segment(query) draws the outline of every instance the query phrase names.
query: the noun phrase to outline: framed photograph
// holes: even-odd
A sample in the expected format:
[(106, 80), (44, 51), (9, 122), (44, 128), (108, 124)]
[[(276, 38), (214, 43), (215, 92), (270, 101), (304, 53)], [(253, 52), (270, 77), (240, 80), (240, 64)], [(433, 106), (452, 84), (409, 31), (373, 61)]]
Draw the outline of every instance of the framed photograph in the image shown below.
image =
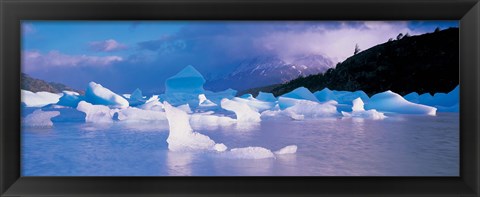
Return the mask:
[(479, 4), (477, 0), (455, 1), (269, 1), (103, 1), (11, 1), (1, 1), (1, 83), (1, 181), (1, 196), (98, 195), (112, 196), (173, 195), (198, 196), (204, 195), (367, 196), (407, 196), (411, 195), (479, 196), (479, 96)]

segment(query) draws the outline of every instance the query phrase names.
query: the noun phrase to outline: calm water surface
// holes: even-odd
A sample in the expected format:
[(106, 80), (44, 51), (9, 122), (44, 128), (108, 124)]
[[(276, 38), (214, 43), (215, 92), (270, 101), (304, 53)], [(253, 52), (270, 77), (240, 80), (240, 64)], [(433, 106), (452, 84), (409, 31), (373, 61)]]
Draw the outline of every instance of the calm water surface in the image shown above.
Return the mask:
[(459, 176), (459, 113), (440, 113), (435, 116), (396, 116), (381, 120), (343, 119), (339, 118), (299, 121), (267, 120), (255, 125), (235, 125), (227, 127), (218, 127), (198, 126), (193, 128), (198, 132), (207, 135), (218, 143), (224, 143), (229, 149), (250, 146), (261, 146), (275, 151), (285, 146), (294, 144), (298, 146), (297, 153), (266, 159), (240, 159), (226, 158), (223, 153), (205, 152), (174, 152), (168, 151), (166, 140), (168, 135), (168, 126), (164, 123), (128, 123), (118, 122), (108, 125), (99, 125), (84, 123), (56, 123), (53, 128), (42, 129), (25, 127), (22, 131), (22, 176), (204, 176), (269, 176), (273, 175), (326, 176)]

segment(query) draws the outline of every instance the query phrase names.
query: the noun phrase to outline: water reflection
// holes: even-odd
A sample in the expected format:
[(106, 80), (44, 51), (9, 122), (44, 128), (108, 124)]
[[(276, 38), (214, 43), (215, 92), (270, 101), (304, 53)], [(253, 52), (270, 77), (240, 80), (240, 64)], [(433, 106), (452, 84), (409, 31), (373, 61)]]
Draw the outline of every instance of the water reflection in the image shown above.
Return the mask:
[(168, 170), (168, 174), (172, 176), (188, 176), (192, 175), (192, 162), (194, 158), (194, 153), (186, 151), (182, 152), (168, 151), (167, 154), (166, 162)]

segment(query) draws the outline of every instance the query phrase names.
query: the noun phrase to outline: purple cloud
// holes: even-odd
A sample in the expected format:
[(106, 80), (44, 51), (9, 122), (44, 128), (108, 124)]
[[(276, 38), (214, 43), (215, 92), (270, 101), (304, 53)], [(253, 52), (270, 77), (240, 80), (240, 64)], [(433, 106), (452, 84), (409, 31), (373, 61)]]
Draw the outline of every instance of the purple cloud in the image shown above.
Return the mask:
[(112, 39), (108, 39), (108, 40), (101, 41), (97, 41), (91, 42), (89, 44), (90, 49), (94, 50), (95, 51), (107, 52), (118, 51), (127, 49), (127, 46), (116, 41), (117, 40)]
[(82, 66), (86, 67), (101, 66), (108, 66), (113, 64), (117, 62), (122, 62), (123, 58), (119, 56), (98, 56), (76, 55), (71, 55), (63, 54), (58, 51), (51, 51), (45, 54), (38, 51), (24, 51), (22, 54), (22, 68), (29, 70), (33, 70), (52, 67), (78, 67)]

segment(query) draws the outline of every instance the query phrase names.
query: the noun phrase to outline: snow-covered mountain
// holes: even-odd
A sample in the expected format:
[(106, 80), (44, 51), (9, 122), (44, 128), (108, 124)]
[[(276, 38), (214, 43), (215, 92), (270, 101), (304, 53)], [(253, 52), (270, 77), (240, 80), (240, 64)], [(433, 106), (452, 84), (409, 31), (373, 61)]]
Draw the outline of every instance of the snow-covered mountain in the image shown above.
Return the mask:
[(290, 62), (285, 61), (275, 56), (262, 56), (244, 60), (234, 71), (227, 75), (207, 82), (206, 86), (213, 90), (220, 90), (228, 88), (232, 88), (238, 90), (242, 90), (269, 85), (283, 83), (299, 77), (300, 76), (308, 76), (308, 75), (321, 73), (334, 66), (332, 61), (320, 55), (303, 55), (295, 58)]

